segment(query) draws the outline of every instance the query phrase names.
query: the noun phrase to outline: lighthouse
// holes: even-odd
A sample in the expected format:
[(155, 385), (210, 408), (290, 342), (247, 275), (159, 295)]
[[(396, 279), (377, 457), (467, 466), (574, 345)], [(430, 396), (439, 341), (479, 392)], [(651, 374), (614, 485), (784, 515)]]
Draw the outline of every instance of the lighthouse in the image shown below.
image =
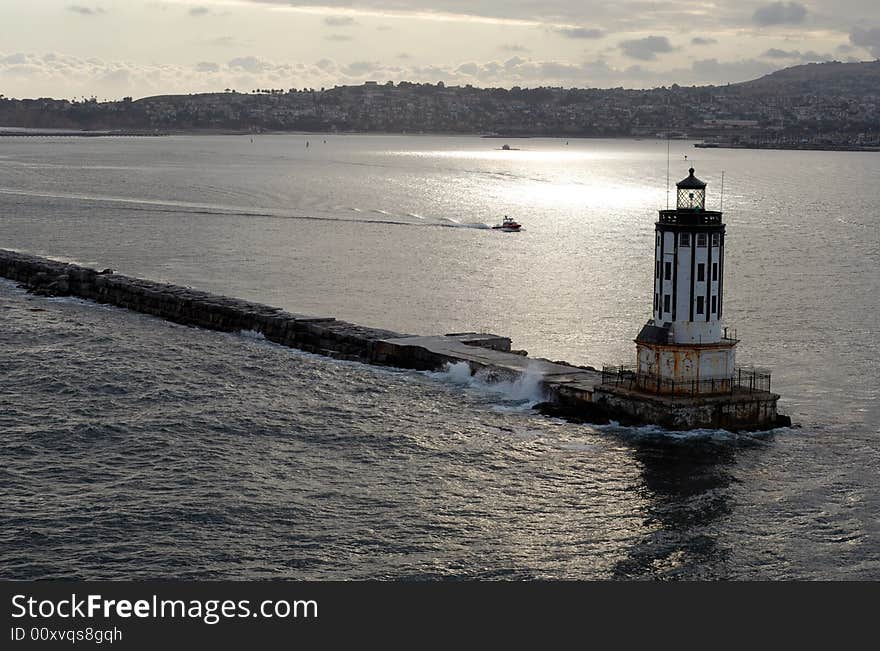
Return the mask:
[[(650, 423), (674, 429), (717, 427), (734, 430), (771, 428), (791, 424), (791, 419), (777, 412), (778, 395), (770, 392), (770, 372), (753, 368), (736, 368), (735, 353), (738, 342), (722, 324), (724, 306), (725, 230), (721, 212), (706, 208), (706, 184), (695, 176), (695, 170), (691, 168), (687, 177), (677, 183), (676, 209), (661, 210), (655, 224), (652, 305), (652, 316), (635, 337), (637, 365), (603, 366), (601, 378), (592, 388), (589, 399), (609, 419), (637, 424)], [(572, 384), (567, 391), (572, 394), (578, 388)]]
[(725, 226), (721, 211), (706, 210), (706, 183), (697, 178), (690, 167), (688, 176), (677, 184), (677, 201), (675, 209), (660, 210), (655, 227), (654, 248), (653, 316), (636, 336), (637, 356), (636, 382), (639, 388), (654, 393), (708, 394), (730, 392), (734, 381), (736, 339), (728, 337), (726, 328), (721, 325), (724, 303)]

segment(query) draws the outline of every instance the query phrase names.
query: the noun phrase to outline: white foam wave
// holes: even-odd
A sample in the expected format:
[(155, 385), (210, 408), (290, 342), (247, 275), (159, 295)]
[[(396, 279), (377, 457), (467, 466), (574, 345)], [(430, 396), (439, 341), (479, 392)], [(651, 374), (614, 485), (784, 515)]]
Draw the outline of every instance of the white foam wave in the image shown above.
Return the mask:
[(23, 295), (26, 294), (26, 290), (24, 288), (20, 287), (18, 282), (13, 280), (2, 277), (0, 277), (0, 287), (8, 290), (14, 293)]
[(622, 426), (617, 422), (612, 420), (608, 425), (593, 425), (597, 430), (609, 432), (631, 438), (645, 440), (657, 440), (689, 442), (733, 442), (747, 440), (753, 440), (758, 441), (768, 436), (769, 432), (764, 431), (756, 432), (737, 432), (721, 429), (670, 430), (656, 425), (648, 425), (633, 427)]
[(263, 333), (253, 330), (241, 330), (236, 333), (241, 338), (253, 341), (258, 341), (263, 342), (267, 341), (265, 336)]
[(546, 399), (541, 383), (541, 375), (528, 367), (525, 373), (515, 377), (503, 376), (492, 370), (482, 369), (472, 374), (469, 364), (463, 361), (452, 364), (447, 364), (443, 371), (428, 373), (430, 377), (476, 391), (494, 399), (500, 399), (503, 403), (497, 406), (500, 410), (521, 409), (530, 409), (536, 404)]

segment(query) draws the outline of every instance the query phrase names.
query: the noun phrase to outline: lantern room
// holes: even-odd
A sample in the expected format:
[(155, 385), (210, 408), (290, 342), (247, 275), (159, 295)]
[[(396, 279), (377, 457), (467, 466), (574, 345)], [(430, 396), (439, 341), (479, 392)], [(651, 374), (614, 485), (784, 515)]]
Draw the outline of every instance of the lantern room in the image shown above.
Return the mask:
[(676, 184), (677, 190), (677, 210), (705, 210), (705, 204), (706, 183), (700, 180), (694, 176), (694, 168), (689, 168), (689, 176)]

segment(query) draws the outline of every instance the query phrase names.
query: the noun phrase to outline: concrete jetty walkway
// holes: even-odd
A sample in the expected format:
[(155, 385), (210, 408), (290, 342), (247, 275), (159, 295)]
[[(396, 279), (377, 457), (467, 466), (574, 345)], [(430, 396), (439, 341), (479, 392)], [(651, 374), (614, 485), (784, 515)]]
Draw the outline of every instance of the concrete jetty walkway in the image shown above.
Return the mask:
[(420, 370), (441, 370), (446, 364), (467, 363), (472, 373), (483, 372), (488, 380), (514, 380), (522, 375), (534, 378), (550, 402), (560, 406), (559, 415), (606, 423), (610, 418), (629, 423), (657, 424), (674, 429), (721, 427), (732, 429), (756, 429), (776, 427), (778, 423), (776, 408), (777, 395), (765, 391), (733, 392), (723, 395), (689, 397), (649, 395), (604, 382), (603, 373), (595, 369), (528, 357), (524, 351), (512, 351), (510, 338), (485, 333), (457, 333), (433, 336), (418, 336), (358, 325), (328, 317), (295, 314), (273, 307), (178, 286), (125, 276), (108, 269), (101, 271), (0, 248), (0, 276), (17, 281), (33, 293), (51, 296), (74, 296), (163, 318), (177, 323), (221, 331), (256, 331), (275, 343), (338, 359)]
[[(452, 363), (467, 362), (473, 372), (486, 368), (500, 379), (508, 379), (527, 374), (536, 378), (549, 391), (559, 391), (563, 386), (571, 392), (591, 394), (597, 384), (601, 384), (602, 375), (600, 371), (583, 368), (538, 358), (530, 358), (525, 355), (509, 352), (510, 339), (489, 334), (464, 333), (439, 336), (414, 336), (383, 340), (382, 344), (386, 345), (395, 357), (416, 357)], [(409, 349), (407, 355), (401, 355), (398, 351)]]

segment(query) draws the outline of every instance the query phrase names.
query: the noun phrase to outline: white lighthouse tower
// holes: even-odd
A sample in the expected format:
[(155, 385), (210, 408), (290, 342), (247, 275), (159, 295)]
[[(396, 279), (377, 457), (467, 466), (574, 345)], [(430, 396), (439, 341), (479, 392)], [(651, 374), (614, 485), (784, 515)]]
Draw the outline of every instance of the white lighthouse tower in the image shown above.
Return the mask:
[(725, 230), (721, 211), (706, 210), (706, 184), (695, 177), (692, 167), (688, 176), (677, 184), (677, 204), (674, 210), (660, 210), (655, 229), (655, 247), (653, 315), (636, 338), (638, 360), (636, 377), (639, 388), (659, 393), (711, 394), (730, 391), (734, 378), (736, 338), (728, 338), (726, 329), (722, 330)]

